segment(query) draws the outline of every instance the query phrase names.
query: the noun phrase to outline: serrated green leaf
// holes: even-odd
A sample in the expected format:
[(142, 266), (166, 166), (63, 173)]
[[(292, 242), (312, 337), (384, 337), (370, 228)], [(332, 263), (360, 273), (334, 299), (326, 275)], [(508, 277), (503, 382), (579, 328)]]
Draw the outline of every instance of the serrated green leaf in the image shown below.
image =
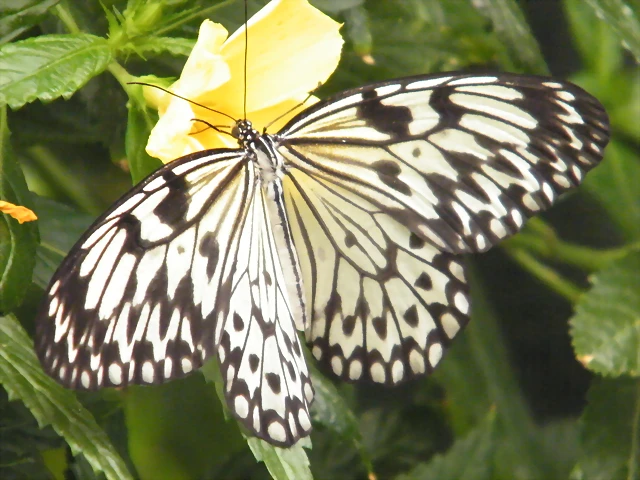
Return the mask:
[[(0, 214), (0, 310), (6, 312), (10, 311), (19, 306), (23, 299), (30, 281), (35, 262), (35, 253), (38, 240), (38, 226), (36, 222), (26, 222), (22, 224), (7, 214)], [(0, 200), (27, 207), (32, 207), (30, 196), (23, 173), (10, 147), (9, 137), (10, 133), (7, 123), (6, 106), (0, 106)]]
[(512, 53), (515, 62), (528, 72), (540, 74), (548, 74), (548, 68), (535, 38), (520, 8), (515, 0), (487, 0), (480, 2), (471, 2), (479, 11), (491, 21), (497, 35)]
[(588, 405), (581, 419), (582, 429), (579, 459), (570, 476), (571, 480), (630, 480), (639, 478), (640, 474), (640, 380), (636, 378), (622, 378), (618, 379), (598, 379), (588, 392)]
[(64, 257), (88, 227), (94, 219), (92, 216), (45, 197), (34, 196), (35, 204), (35, 211), (38, 216), (41, 229), (41, 240), (36, 251), (36, 261), (33, 276), (33, 282), (45, 290), (51, 277)]
[(309, 465), (309, 461), (306, 453), (302, 445), (304, 442), (302, 441), (289, 448), (281, 448), (273, 446), (262, 440), (257, 438), (247, 438), (247, 442), (256, 459), (256, 460), (264, 462), (271, 476), (275, 480), (312, 480), (313, 478)]
[(594, 275), (592, 288), (580, 300), (576, 306), (574, 316), (571, 320), (571, 333), (575, 350), (578, 357), (590, 370), (605, 375), (640, 375), (640, 252), (634, 252), (626, 257), (611, 263), (607, 268)]
[(59, 97), (68, 98), (92, 78), (105, 70), (112, 59), (111, 51), (108, 42), (103, 38), (87, 34), (75, 35), (44, 35), (5, 45), (0, 50), (0, 70), (3, 74), (0, 86), (0, 104), (7, 104), (13, 109), (19, 108), (26, 103), (39, 99), (45, 102), (53, 100)]
[(630, 51), (636, 61), (640, 63), (640, 10), (638, 4), (623, 0), (587, 0), (586, 3), (595, 11), (596, 15), (613, 28), (623, 46)]
[(0, 382), (8, 392), (10, 400), (21, 400), (29, 409), (41, 426), (50, 425), (67, 441), (74, 454), (83, 454), (95, 470), (104, 472), (108, 479), (120, 480), (132, 478), (124, 463), (90, 413), (78, 401), (72, 392), (63, 388), (44, 373), (33, 351), (33, 343), (13, 315), (0, 316)]
[(0, 5), (0, 45), (8, 42), (26, 31), (40, 22), (51, 7), (57, 4), (61, 0), (21, 0), (21, 1)]
[(496, 447), (496, 429), (495, 414), (491, 413), (487, 419), (462, 439), (457, 441), (445, 454), (435, 456), (430, 463), (419, 464), (408, 473), (398, 476), (395, 480), (428, 480), (432, 479), (445, 480), (490, 480), (495, 478), (493, 462), (493, 458)]

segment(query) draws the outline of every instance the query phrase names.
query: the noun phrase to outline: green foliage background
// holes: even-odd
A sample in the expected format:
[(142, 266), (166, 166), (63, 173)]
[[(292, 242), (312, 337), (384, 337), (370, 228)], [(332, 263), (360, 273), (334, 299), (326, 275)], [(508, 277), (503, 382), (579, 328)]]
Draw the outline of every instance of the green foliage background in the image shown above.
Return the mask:
[[(565, 197), (553, 210), (528, 222), (523, 232), (486, 254), (466, 259), (472, 265), (473, 315), (471, 325), (461, 334), (434, 376), (392, 390), (340, 384), (313, 369), (317, 397), (313, 407), (314, 430), (310, 442), (285, 451), (253, 439), (245, 439), (233, 419), (228, 419), (218, 395), (219, 383), (205, 381), (201, 373), (157, 388), (133, 388), (80, 394), (65, 390), (43, 373), (32, 350), (33, 319), (46, 284), (58, 263), (95, 216), (158, 164), (143, 152), (155, 113), (146, 109), (140, 90), (125, 83), (137, 75), (177, 76), (194, 42), (200, 22), (208, 16), (233, 31), (244, 21), (242, 1), (186, 0), (14, 0), (0, 3), (0, 199), (34, 208), (40, 221), (21, 225), (4, 214), (0, 219), (0, 432), (0, 478), (36, 478), (183, 479), (216, 478), (421, 479), (640, 479), (640, 80), (640, 3), (636, 0), (565, 0), (561, 1), (469, 0), (319, 0), (312, 3), (341, 22), (347, 43), (339, 70), (320, 91), (320, 96), (371, 81), (413, 74), (462, 69), (505, 70), (567, 77), (599, 98), (610, 113), (613, 134), (603, 164), (590, 174), (581, 190)], [(251, 13), (261, 5), (250, 1)]]

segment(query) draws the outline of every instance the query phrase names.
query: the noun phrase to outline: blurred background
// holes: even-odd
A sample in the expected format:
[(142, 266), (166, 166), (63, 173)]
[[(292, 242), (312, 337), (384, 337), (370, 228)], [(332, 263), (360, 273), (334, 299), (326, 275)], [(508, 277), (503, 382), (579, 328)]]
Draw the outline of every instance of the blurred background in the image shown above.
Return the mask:
[[(589, 175), (584, 185), (528, 224), (523, 233), (485, 254), (466, 257), (472, 273), (473, 313), (471, 324), (459, 336), (434, 375), (391, 390), (367, 385), (345, 385), (315, 370), (313, 381), (319, 393), (313, 407), (312, 449), (305, 450), (315, 479), (542, 479), (639, 478), (640, 412), (639, 355), (616, 374), (585, 368), (591, 359), (575, 351), (574, 314), (591, 282), (640, 239), (640, 23), (640, 6), (636, 1), (576, 0), (549, 1), (473, 0), (319, 0), (311, 3), (345, 25), (341, 29), (346, 42), (340, 67), (318, 93), (320, 97), (369, 82), (409, 75), (453, 70), (504, 71), (552, 75), (575, 82), (601, 100), (611, 117), (612, 140), (602, 165)], [(13, 153), (34, 196), (40, 239), (33, 277), (28, 279), (19, 304), (10, 309), (30, 336), (42, 292), (61, 258), (95, 217), (132, 186), (132, 172), (150, 171), (157, 163), (140, 153), (153, 111), (137, 117), (128, 94), (111, 71), (93, 75), (69, 100), (37, 101), (7, 111)], [(281, 472), (258, 461), (233, 420), (226, 418), (215, 388), (199, 374), (158, 387), (76, 394), (79, 400), (106, 433), (113, 448), (135, 477), (149, 479), (303, 478), (304, 459), (281, 458)], [(124, 48), (114, 54), (119, 64), (132, 75), (178, 76), (202, 19), (211, 18), (232, 32), (244, 22), (243, 2), (182, 0), (144, 2), (19, 0), (0, 6), (0, 75), (7, 46), (38, 36), (69, 32), (70, 17), (80, 31), (102, 37), (137, 26), (144, 36), (163, 35), (185, 40), (173, 50)], [(49, 426), (40, 430), (34, 416), (39, 396), (26, 403), (8, 400), (21, 398), (12, 385), (0, 393), (0, 478), (97, 478), (85, 456), (73, 454), (93, 443), (90, 431), (73, 449)], [(629, 343), (621, 342), (615, 331), (592, 331), (603, 347), (639, 352), (640, 327), (628, 324)], [(632, 270), (627, 299), (635, 309), (637, 280)], [(265, 3), (249, 1), (250, 16)], [(610, 317), (606, 310), (594, 319)]]

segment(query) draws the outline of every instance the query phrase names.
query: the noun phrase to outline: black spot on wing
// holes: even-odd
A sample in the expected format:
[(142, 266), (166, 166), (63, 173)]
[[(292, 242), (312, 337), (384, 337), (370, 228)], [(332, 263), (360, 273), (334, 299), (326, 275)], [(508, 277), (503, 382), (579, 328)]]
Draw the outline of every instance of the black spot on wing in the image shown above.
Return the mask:
[(409, 126), (413, 119), (410, 109), (404, 106), (384, 105), (378, 97), (376, 91), (373, 89), (362, 93), (363, 100), (357, 107), (357, 117), (365, 121), (369, 125), (381, 132), (396, 137), (405, 137), (409, 136)]
[(430, 290), (433, 288), (433, 284), (430, 276), (424, 272), (420, 274), (420, 275), (414, 284), (417, 287), (426, 290)]
[(161, 174), (166, 183), (163, 188), (167, 189), (168, 193), (156, 207), (153, 212), (162, 222), (168, 225), (175, 225), (183, 220), (187, 212), (189, 200), (187, 193), (187, 181), (182, 177), (175, 175), (170, 169)]
[(118, 227), (126, 231), (127, 235), (123, 244), (122, 249), (122, 253), (130, 253), (139, 256), (144, 253), (144, 249), (142, 245), (141, 234), (141, 224), (139, 219), (130, 213), (127, 213), (122, 216), (118, 224)]
[(419, 249), (423, 247), (425, 243), (425, 241), (414, 233), (412, 232), (409, 239), (409, 244), (410, 248), (415, 249)]
[(206, 272), (209, 281), (213, 276), (218, 261), (219, 253), (219, 246), (214, 234), (212, 232), (208, 232), (203, 237), (199, 246), (199, 252), (203, 257), (207, 259)]
[(249, 365), (252, 372), (254, 373), (257, 371), (259, 364), (259, 358), (257, 355), (252, 353), (249, 357)]
[(355, 325), (357, 317), (354, 315), (350, 315), (346, 316), (342, 324), (343, 332), (346, 336), (351, 336), (355, 328)]
[(372, 163), (371, 166), (376, 172), (383, 183), (389, 187), (405, 195), (410, 196), (411, 194), (411, 190), (408, 185), (398, 178), (401, 172), (400, 166), (396, 162), (389, 160), (380, 160)]
[(277, 374), (271, 373), (267, 373), (265, 376), (267, 383), (272, 391), (276, 394), (279, 394), (281, 391), (281, 385), (280, 378)]
[(387, 333), (387, 320), (381, 317), (376, 317), (372, 320), (372, 324), (374, 329), (378, 335), (382, 340), (386, 339)]
[(238, 332), (240, 332), (244, 330), (244, 322), (241, 317), (238, 313), (234, 313), (233, 316), (233, 323), (234, 329)]
[(412, 327), (417, 327), (418, 323), (418, 316), (416, 304), (411, 306), (405, 312), (403, 317), (407, 324), (411, 326)]

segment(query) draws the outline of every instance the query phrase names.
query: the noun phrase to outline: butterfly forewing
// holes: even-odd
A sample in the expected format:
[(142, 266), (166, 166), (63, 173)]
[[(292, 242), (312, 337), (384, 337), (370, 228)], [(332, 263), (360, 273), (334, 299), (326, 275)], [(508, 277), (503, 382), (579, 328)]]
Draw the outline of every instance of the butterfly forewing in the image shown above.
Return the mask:
[(608, 139), (608, 117), (597, 100), (575, 86), (546, 78), (506, 74), (492, 75), (448, 74), (401, 79), (351, 90), (314, 105), (283, 128), (279, 150), (289, 167), (287, 206), (303, 272), (311, 322), (307, 335), (315, 357), (326, 363), (335, 374), (346, 380), (368, 379), (391, 385), (433, 369), (452, 338), (468, 322), (469, 300), (461, 259), (453, 254), (483, 251), (520, 229), (526, 218), (551, 204), (563, 192), (580, 183), (586, 172), (599, 162)]
[(413, 232), (439, 249), (459, 253), (483, 251), (519, 229), (526, 218), (548, 206), (564, 191), (579, 184), (585, 173), (599, 162), (608, 139), (608, 119), (601, 105), (590, 95), (573, 85), (541, 77), (506, 74), (481, 76), (466, 74), (445, 74), (437, 76), (406, 78), (351, 90), (313, 106), (284, 127), (282, 152), (294, 168), (344, 184), (400, 220)]
[(227, 222), (221, 212), (243, 207), (233, 200), (233, 185), (242, 171), (243, 151), (222, 151), (192, 155), (161, 169), (127, 194), (95, 223), (70, 252), (52, 279), (37, 325), (37, 351), (43, 364), (50, 374), (66, 386), (91, 389), (103, 386), (123, 386), (131, 383), (153, 384), (181, 376), (198, 367), (213, 351), (212, 345), (204, 339), (212, 339), (219, 278), (218, 250), (225, 249)]

